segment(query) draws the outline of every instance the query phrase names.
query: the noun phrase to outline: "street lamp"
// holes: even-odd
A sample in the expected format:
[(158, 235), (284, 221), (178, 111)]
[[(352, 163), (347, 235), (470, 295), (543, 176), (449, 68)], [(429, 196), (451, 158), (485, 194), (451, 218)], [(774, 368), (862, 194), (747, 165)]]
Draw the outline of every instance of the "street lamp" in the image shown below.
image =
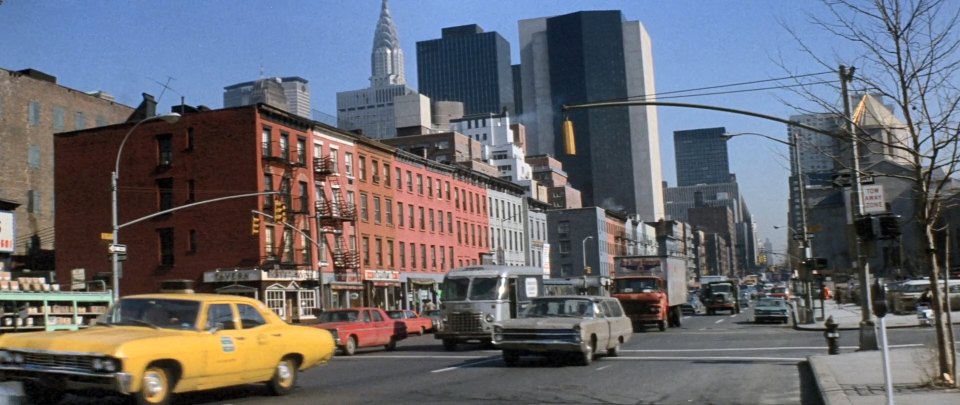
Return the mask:
[(583, 273), (585, 277), (587, 269), (588, 268), (587, 264), (586, 247), (585, 248), (587, 240), (593, 239), (593, 236), (586, 236), (582, 241), (582, 245), (583, 267)]
[(156, 120), (162, 120), (172, 124), (177, 122), (181, 117), (179, 113), (169, 113), (164, 115), (149, 117), (139, 121), (131, 127), (122, 140), (117, 152), (114, 170), (111, 174), (111, 214), (112, 242), (110, 248), (112, 267), (112, 278), (113, 298), (116, 302), (119, 298), (119, 255), (122, 249), (118, 244), (118, 198), (119, 160), (125, 144), (127, 140), (140, 125), (146, 122)]

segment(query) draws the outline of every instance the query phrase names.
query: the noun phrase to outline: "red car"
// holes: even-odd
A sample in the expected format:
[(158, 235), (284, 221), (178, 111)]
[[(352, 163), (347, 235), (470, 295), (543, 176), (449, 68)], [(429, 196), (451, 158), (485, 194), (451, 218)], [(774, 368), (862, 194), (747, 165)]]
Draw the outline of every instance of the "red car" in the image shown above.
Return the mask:
[(414, 333), (418, 335), (422, 335), (428, 331), (433, 330), (433, 319), (426, 317), (422, 317), (412, 310), (388, 310), (387, 313), (390, 318), (403, 322), (406, 326), (407, 333)]
[(407, 329), (404, 322), (391, 319), (381, 308), (358, 307), (323, 311), (318, 317), (318, 323), (314, 326), (330, 331), (338, 348), (346, 355), (353, 355), (358, 348), (362, 348), (383, 346), (388, 351), (395, 350), (397, 342), (407, 337)]

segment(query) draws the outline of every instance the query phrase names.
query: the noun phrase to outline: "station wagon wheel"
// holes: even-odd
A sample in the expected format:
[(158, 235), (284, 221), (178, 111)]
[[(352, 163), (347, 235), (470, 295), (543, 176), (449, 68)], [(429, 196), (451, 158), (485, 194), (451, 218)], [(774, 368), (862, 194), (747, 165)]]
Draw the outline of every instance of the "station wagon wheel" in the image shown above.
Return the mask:
[(453, 339), (443, 339), (443, 345), (445, 350), (448, 351), (455, 351), (457, 347), (457, 341)]
[(285, 357), (277, 364), (273, 377), (267, 384), (270, 393), (277, 396), (285, 395), (292, 391), (296, 382), (298, 374), (298, 363), (291, 357)]
[(142, 405), (149, 404), (153, 405), (164, 404), (169, 404), (171, 397), (171, 384), (168, 371), (162, 367), (155, 365), (150, 365), (144, 372), (141, 378), (141, 389), (135, 394), (136, 402)]
[(418, 337), (419, 336), (421, 336), (425, 334), (426, 332), (426, 328), (422, 326), (419, 329)]
[(619, 339), (617, 343), (613, 348), (609, 348), (607, 351), (607, 355), (610, 357), (618, 357), (620, 354), (621, 342), (620, 344)]
[(357, 347), (357, 341), (355, 336), (350, 336), (347, 340), (346, 344), (343, 350), (345, 355), (350, 356), (354, 355), (356, 351)]

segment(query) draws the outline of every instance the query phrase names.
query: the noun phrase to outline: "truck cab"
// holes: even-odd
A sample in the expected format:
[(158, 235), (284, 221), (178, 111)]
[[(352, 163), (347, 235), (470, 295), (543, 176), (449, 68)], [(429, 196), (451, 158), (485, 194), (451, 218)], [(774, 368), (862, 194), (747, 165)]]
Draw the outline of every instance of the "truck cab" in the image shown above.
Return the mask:
[(720, 311), (730, 311), (731, 314), (739, 314), (741, 309), (739, 287), (737, 283), (729, 280), (723, 281), (716, 281), (705, 284), (702, 289), (701, 295), (701, 299), (707, 310), (707, 315), (713, 315)]

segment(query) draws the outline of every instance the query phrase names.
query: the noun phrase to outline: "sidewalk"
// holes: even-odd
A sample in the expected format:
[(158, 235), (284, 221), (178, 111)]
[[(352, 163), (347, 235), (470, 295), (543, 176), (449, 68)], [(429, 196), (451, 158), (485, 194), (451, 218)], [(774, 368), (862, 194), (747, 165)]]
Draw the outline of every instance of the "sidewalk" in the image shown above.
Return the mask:
[[(886, 404), (886, 393), (883, 372), (882, 355), (880, 351), (842, 352), (838, 355), (818, 355), (807, 357), (825, 405), (863, 405)], [(889, 361), (894, 404), (918, 404), (931, 405), (960, 403), (960, 389), (945, 389), (930, 387), (929, 382), (933, 381), (936, 368), (936, 353), (933, 347), (889, 349)], [(842, 331), (858, 331), (861, 315), (859, 306), (854, 304), (837, 304), (833, 301), (826, 301), (823, 314), (832, 317)], [(885, 318), (886, 328), (920, 327), (915, 314), (905, 315), (888, 314)], [(821, 310), (816, 308), (817, 321), (813, 324), (795, 325), (798, 330), (820, 331), (825, 329), (820, 314)], [(960, 324), (960, 312), (952, 312), (953, 324)]]

